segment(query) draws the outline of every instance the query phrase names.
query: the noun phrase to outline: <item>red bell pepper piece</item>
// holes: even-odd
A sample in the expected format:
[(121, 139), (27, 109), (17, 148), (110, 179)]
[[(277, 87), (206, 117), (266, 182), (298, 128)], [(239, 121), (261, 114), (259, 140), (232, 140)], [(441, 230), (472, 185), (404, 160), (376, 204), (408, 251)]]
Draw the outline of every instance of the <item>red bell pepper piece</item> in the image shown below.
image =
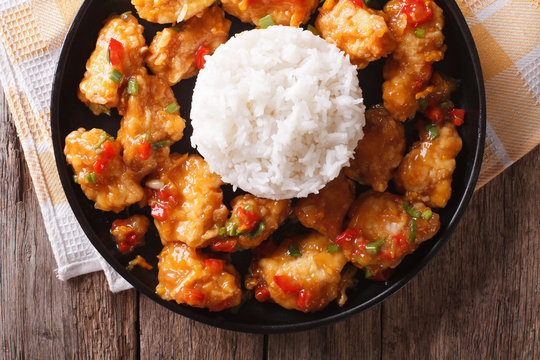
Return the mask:
[(108, 45), (109, 59), (110, 63), (114, 66), (120, 65), (120, 64), (122, 60), (124, 48), (122, 43), (117, 40), (113, 38), (111, 38)]
[(212, 274), (217, 275), (222, 273), (225, 264), (225, 260), (217, 259), (205, 259), (204, 262), (204, 267)]
[(431, 1), (427, 0), (401, 0), (401, 9), (407, 16), (408, 21), (408, 25), (415, 27), (431, 19), (433, 15), (431, 7)]
[(286, 275), (278, 275), (274, 276), (274, 278), (275, 283), (286, 293), (295, 293), (300, 290), (301, 287), (299, 283), (298, 283), (292, 278)]
[(225, 240), (219, 240), (214, 242), (211, 246), (212, 250), (216, 251), (225, 252), (234, 252), (234, 251), (236, 247), (237, 241), (236, 239), (229, 239)]

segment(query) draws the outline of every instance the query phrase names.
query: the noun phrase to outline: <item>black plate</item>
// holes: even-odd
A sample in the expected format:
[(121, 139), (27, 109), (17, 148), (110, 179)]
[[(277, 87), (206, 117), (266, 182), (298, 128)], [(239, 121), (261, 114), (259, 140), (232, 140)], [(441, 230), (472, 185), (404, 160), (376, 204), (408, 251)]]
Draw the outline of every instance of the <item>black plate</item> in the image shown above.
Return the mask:
[[(270, 303), (259, 303), (254, 300), (247, 302), (236, 315), (228, 311), (214, 313), (162, 300), (154, 292), (157, 281), (157, 255), (162, 248), (156, 231), (152, 228), (147, 236), (147, 245), (134, 252), (145, 257), (155, 268), (152, 272), (137, 267), (131, 272), (125, 269), (128, 262), (134, 255), (124, 256), (117, 249), (109, 231), (113, 219), (127, 216), (126, 212), (117, 215), (96, 210), (72, 179), (72, 170), (66, 163), (63, 153), (66, 134), (80, 127), (90, 128), (101, 128), (114, 135), (118, 131), (120, 118), (115, 111), (111, 117), (104, 115), (96, 117), (77, 99), (78, 85), (83, 75), (86, 61), (93, 50), (102, 22), (110, 13), (120, 13), (130, 10), (136, 13), (129, 0), (87, 0), (80, 9), (68, 33), (61, 53), (53, 87), (51, 107), (51, 127), (56, 160), (61, 180), (69, 202), (85, 233), (104, 258), (128, 281), (138, 290), (157, 302), (176, 312), (195, 320), (223, 328), (240, 331), (268, 333), (304, 330), (342, 320), (369, 308), (397, 291), (415, 276), (434, 256), (448, 238), (462, 215), (474, 190), (482, 159), (485, 134), (485, 96), (481, 69), (476, 49), (470, 32), (456, 2), (449, 0), (438, 0), (446, 18), (445, 32), (447, 48), (445, 59), (433, 67), (443, 73), (462, 80), (461, 86), (453, 98), (458, 107), (467, 110), (466, 123), (459, 128), (463, 141), (463, 148), (457, 159), (457, 168), (454, 174), (453, 194), (446, 208), (439, 211), (441, 222), (441, 230), (433, 239), (421, 245), (419, 249), (400, 264), (391, 280), (385, 283), (367, 281), (362, 279), (356, 289), (349, 291), (349, 299), (343, 309), (332, 303), (323, 311), (307, 314), (293, 310), (287, 310)], [(385, 60), (381, 60), (370, 65), (359, 73), (360, 84), (363, 89), (365, 102), (368, 107), (381, 101), (382, 68)], [(181, 107), (181, 114), (185, 119), (189, 119), (191, 96), (195, 80), (191, 79), (172, 87)], [(191, 128), (188, 122), (183, 140), (172, 148), (178, 152), (194, 152), (189, 143)], [(155, 32), (164, 26), (141, 21), (145, 28), (145, 35), (149, 44)], [(232, 18), (233, 24), (231, 31), (235, 32), (253, 27)], [(247, 266), (239, 257), (236, 261), (241, 270)], [(132, 206), (129, 212), (149, 213)]]

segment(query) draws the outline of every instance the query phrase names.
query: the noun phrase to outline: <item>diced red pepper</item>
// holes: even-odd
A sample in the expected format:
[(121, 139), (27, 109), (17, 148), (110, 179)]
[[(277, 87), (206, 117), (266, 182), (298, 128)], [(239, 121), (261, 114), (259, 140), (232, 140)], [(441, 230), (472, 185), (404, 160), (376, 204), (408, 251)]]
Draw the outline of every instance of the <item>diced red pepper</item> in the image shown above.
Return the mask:
[(176, 200), (176, 197), (167, 190), (168, 189), (163, 188), (158, 191), (158, 197), (161, 201), (166, 202), (173, 202), (173, 204)]
[(260, 254), (265, 257), (270, 257), (277, 247), (276, 243), (270, 239), (265, 241), (256, 248), (259, 254)]
[(236, 239), (229, 239), (225, 240), (219, 240), (214, 242), (211, 246), (213, 251), (230, 252), (234, 252), (236, 247), (237, 241)]
[(122, 60), (124, 48), (122, 43), (117, 40), (113, 38), (111, 38), (109, 42), (108, 48), (109, 54), (109, 59), (110, 63), (114, 66), (120, 65)]
[(361, 8), (365, 8), (365, 4), (364, 4), (363, 0), (349, 0), (353, 3)]
[(443, 117), (442, 109), (438, 106), (435, 106), (431, 105), (424, 111), (424, 115), (431, 121), (435, 123), (442, 121)]
[(132, 246), (128, 243), (127, 242), (123, 242), (119, 244), (118, 247), (121, 252), (128, 252), (132, 250)]
[(394, 273), (394, 269), (386, 269), (378, 272), (374, 275), (369, 278), (370, 280), (379, 281), (388, 281), (393, 274)]
[(183, 288), (181, 291), (182, 297), (186, 303), (193, 306), (194, 305), (200, 305), (204, 301), (205, 295), (204, 293), (198, 290), (189, 288)]
[(300, 310), (304, 311), (305, 312), (311, 303), (314, 297), (314, 293), (308, 290), (303, 289), (298, 293), (297, 298), (297, 304)]
[(204, 262), (204, 267), (212, 274), (217, 275), (222, 273), (225, 264), (225, 260), (217, 259), (205, 259)]
[(126, 239), (128, 243), (133, 245), (137, 244), (138, 240), (138, 237), (136, 233), (134, 232), (130, 232), (126, 237)]
[(238, 207), (235, 212), (237, 217), (239, 221), (238, 230), (243, 231), (252, 232), (255, 228), (260, 219), (259, 216), (255, 214), (251, 211), (243, 209), (242, 207)]
[(102, 158), (98, 158), (94, 163), (93, 165), (94, 171), (98, 174), (100, 174), (104, 169), (106, 164), (106, 160)]
[(351, 242), (356, 238), (361, 235), (361, 231), (360, 234), (356, 229), (352, 228), (347, 228), (344, 232), (337, 236), (334, 242), (343, 247), (347, 244)]
[(154, 190), (148, 187), (145, 187), (144, 189), (146, 197), (149, 198), (153, 197), (154, 193)]
[(260, 302), (264, 302), (268, 300), (270, 298), (270, 294), (268, 289), (267, 286), (263, 285), (260, 285), (256, 287), (255, 292), (255, 296), (256, 300)]
[(159, 221), (163, 221), (167, 218), (167, 213), (166, 209), (163, 204), (162, 204), (158, 202), (151, 207), (151, 214), (154, 218), (155, 219)]
[(458, 126), (462, 125), (464, 123), (465, 111), (464, 109), (459, 109), (453, 108), (453, 109), (449, 111), (451, 118), (455, 125)]
[(286, 275), (275, 275), (274, 278), (275, 283), (286, 293), (295, 293), (300, 290), (301, 287), (299, 283), (298, 283), (292, 278)]
[(112, 158), (116, 155), (116, 152), (112, 143), (108, 140), (103, 144), (103, 150), (102, 154), (105, 160), (108, 160)]
[(196, 57), (196, 63), (199, 70), (203, 69), (205, 64), (205, 61), (204, 56), (208, 55), (210, 53), (210, 49), (204, 46), (202, 46), (197, 50)]
[(140, 158), (144, 160), (146, 160), (151, 156), (152, 150), (152, 144), (148, 142), (144, 141), (138, 145), (138, 153)]
[(401, 233), (397, 235), (393, 235), (392, 237), (397, 245), (400, 247), (401, 247), (408, 244), (408, 241), (402, 233)]
[(400, 0), (401, 4), (401, 8), (403, 12), (407, 15), (408, 21), (408, 25), (415, 27), (431, 19), (433, 15), (431, 7), (431, 0)]

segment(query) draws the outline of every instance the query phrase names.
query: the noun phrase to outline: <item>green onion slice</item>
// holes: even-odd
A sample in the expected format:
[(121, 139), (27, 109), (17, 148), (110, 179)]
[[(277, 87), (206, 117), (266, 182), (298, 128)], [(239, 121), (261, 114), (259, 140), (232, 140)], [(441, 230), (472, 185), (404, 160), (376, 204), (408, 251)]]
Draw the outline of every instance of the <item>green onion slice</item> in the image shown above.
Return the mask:
[(120, 83), (121, 79), (122, 79), (123, 75), (122, 73), (115, 69), (113, 69), (113, 71), (109, 78), (115, 82), (116, 84)]
[(307, 30), (311, 32), (316, 36), (318, 36), (320, 34), (317, 28), (312, 25), (308, 25), (307, 28)]
[(422, 216), (422, 214), (411, 206), (407, 201), (403, 201), (403, 206), (407, 213), (414, 218), (418, 218)]
[(129, 17), (128, 16), (132, 14), (132, 11), (127, 11), (125, 12), (120, 15), (121, 19), (125, 20)]
[(329, 244), (326, 249), (327, 253), (331, 253), (336, 252), (342, 249), (341, 248), (338, 244)]
[(109, 108), (104, 105), (100, 104), (94, 104), (92, 103), (88, 105), (89, 109), (91, 110), (94, 115), (99, 115), (102, 113), (104, 113), (109, 116), (111, 115), (111, 112)]
[(416, 28), (415, 33), (416, 36), (420, 38), (424, 38), (425, 36), (425, 29), (421, 28)]
[(138, 95), (138, 83), (136, 79), (134, 78), (133, 78), (128, 81), (128, 85), (127, 90), (129, 95)]
[(168, 140), (163, 140), (165, 141), (160, 141), (152, 144), (152, 150), (155, 150), (161, 148), (170, 144), (170, 141)]
[(149, 141), (149, 135), (145, 133), (143, 134), (138, 135), (135, 139), (140, 143), (147, 142)]
[(412, 218), (409, 223), (410, 231), (409, 241), (412, 242), (414, 242), (416, 238), (417, 226), (416, 219)]
[(449, 109), (454, 107), (454, 103), (452, 101), (448, 100), (440, 103), (440, 107), (443, 109)]
[(177, 32), (180, 32), (181, 30), (182, 29), (178, 26), (172, 26), (171, 29)]
[(424, 110), (426, 109), (428, 105), (428, 101), (424, 98), (422, 98), (418, 100), (418, 105), (419, 103), (420, 110)]
[(94, 149), (98, 149), (103, 143), (109, 139), (106, 132), (104, 131), (102, 131), (99, 141), (93, 147)]
[(439, 134), (438, 130), (436, 126), (432, 124), (427, 124), (425, 127), (425, 128), (428, 133), (428, 140), (432, 140), (436, 139), (439, 135)]
[(229, 236), (236, 236), (239, 234), (238, 229), (238, 224), (237, 224), (234, 222), (228, 222), (225, 227), (226, 227), (226, 234)]
[(107, 63), (111, 64), (110, 63), (110, 54), (109, 56), (110, 51), (107, 47), (106, 53), (106, 57)]
[(365, 278), (368, 279), (372, 277), (373, 275), (371, 271), (370, 270), (366, 268), (365, 271)]
[(78, 176), (77, 175), (73, 175), (73, 181), (78, 184), (79, 183), (78, 178)]
[(431, 209), (428, 209), (424, 211), (421, 215), (422, 218), (426, 220), (432, 219), (431, 218), (433, 214), (433, 213)]
[(165, 109), (167, 112), (172, 114), (173, 113), (179, 110), (179, 105), (175, 103), (170, 103), (172, 104), (167, 105)]
[(226, 227), (221, 227), (220, 229), (219, 227), (218, 234), (218, 235), (222, 237), (226, 236), (227, 232), (227, 231)]
[(376, 255), (379, 253), (380, 249), (385, 242), (386, 240), (386, 238), (382, 238), (375, 241), (367, 243), (366, 246), (366, 253), (372, 255)]
[(288, 254), (293, 257), (300, 257), (301, 255), (300, 251), (299, 250), (298, 246), (294, 245), (289, 245), (288, 250)]
[(275, 25), (275, 23), (271, 15), (266, 15), (266, 16), (260, 19), (259, 22), (259, 26), (263, 29), (265, 29), (271, 26)]
[(85, 181), (88, 183), (96, 183), (96, 180), (95, 173), (90, 173), (85, 175)]
[(259, 235), (266, 230), (266, 226), (263, 221), (260, 221), (256, 229), (252, 234), (252, 235), (250, 236), (255, 237)]

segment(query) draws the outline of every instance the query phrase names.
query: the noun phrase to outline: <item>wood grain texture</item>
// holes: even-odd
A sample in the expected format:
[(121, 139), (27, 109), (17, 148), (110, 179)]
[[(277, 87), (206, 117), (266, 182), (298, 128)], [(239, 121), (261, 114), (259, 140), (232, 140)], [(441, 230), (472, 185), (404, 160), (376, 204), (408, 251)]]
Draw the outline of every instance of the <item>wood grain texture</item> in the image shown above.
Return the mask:
[(144, 296), (140, 296), (140, 359), (233, 359), (244, 360), (263, 359), (264, 335), (248, 334), (219, 329), (200, 323), (196, 322), (172, 312)]
[(138, 345), (136, 333), (137, 304), (135, 291), (125, 292), (119, 295), (112, 295), (102, 274), (96, 273), (65, 282), (57, 280), (54, 273), (56, 266), (46, 234), (39, 207), (14, 129), (9, 117), (3, 94), (0, 94), (0, 227), (2, 235), (0, 245), (0, 358), (11, 359), (60, 359), (135, 358)]

